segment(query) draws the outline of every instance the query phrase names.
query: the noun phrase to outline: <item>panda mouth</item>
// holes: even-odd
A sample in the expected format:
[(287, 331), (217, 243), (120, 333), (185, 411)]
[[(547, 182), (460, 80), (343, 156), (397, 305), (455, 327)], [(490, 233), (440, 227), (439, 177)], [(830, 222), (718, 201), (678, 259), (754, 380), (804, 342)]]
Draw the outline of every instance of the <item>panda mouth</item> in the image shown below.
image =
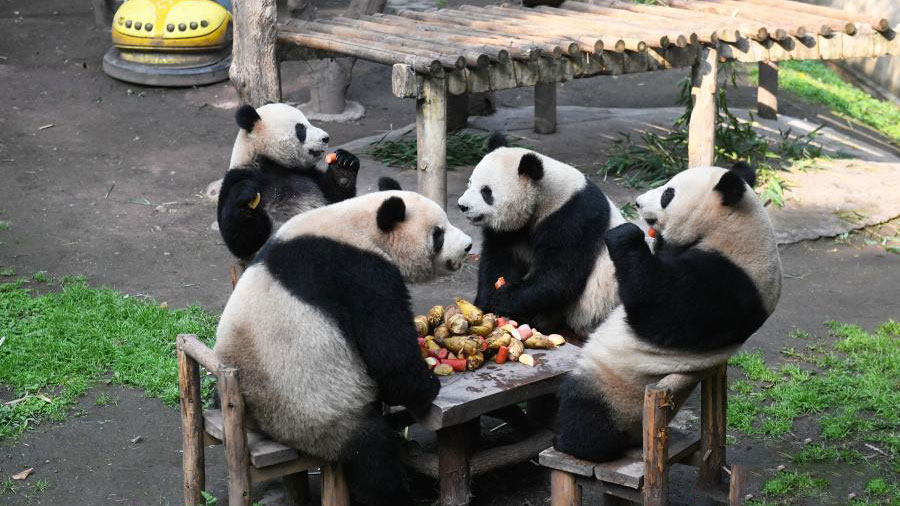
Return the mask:
[(458, 271), (462, 266), (462, 261), (458, 261), (448, 260), (445, 262), (446, 268), (449, 271)]
[(485, 215), (483, 214), (479, 214), (479, 215), (469, 218), (470, 222), (474, 224), (478, 224), (484, 221)]
[(314, 157), (317, 158), (321, 157), (324, 153), (324, 150), (308, 150), (308, 153)]

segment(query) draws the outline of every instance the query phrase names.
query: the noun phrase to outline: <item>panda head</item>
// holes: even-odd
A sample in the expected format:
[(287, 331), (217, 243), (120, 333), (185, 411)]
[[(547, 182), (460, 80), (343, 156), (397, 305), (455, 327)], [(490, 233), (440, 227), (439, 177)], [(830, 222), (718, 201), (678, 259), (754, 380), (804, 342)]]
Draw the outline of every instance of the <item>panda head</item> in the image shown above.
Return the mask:
[(755, 171), (745, 162), (738, 162), (730, 169), (715, 167), (696, 167), (681, 172), (663, 185), (637, 197), (636, 205), (642, 218), (670, 244), (683, 246), (697, 242), (712, 230), (727, 227), (726, 223), (755, 212), (761, 206), (752, 189), (756, 179)]
[(381, 256), (397, 266), (404, 278), (411, 282), (425, 281), (435, 276), (460, 269), (472, 245), (472, 238), (450, 223), (445, 212), (437, 203), (414, 192), (400, 190), (395, 181), (384, 178), (379, 184), (379, 191), (299, 214), (284, 224), (276, 234), (280, 239), (285, 240), (297, 235), (312, 235), (329, 238)]
[(324, 131), (310, 124), (302, 112), (298, 109), (289, 105), (280, 103), (271, 103), (255, 109), (248, 105), (241, 106), (236, 113), (236, 121), (240, 129), (232, 154), (231, 167), (247, 163), (257, 156), (264, 156), (285, 167), (292, 168), (311, 168), (323, 157), (329, 141), (329, 135)]
[(541, 156), (527, 149), (515, 147), (506, 147), (501, 137), (493, 136), (489, 144), (490, 152), (476, 165), (469, 179), (467, 189), (458, 200), (458, 207), (472, 224), (485, 227), (498, 232), (516, 230), (525, 226), (532, 217), (539, 192), (538, 184), (544, 176), (544, 164)]

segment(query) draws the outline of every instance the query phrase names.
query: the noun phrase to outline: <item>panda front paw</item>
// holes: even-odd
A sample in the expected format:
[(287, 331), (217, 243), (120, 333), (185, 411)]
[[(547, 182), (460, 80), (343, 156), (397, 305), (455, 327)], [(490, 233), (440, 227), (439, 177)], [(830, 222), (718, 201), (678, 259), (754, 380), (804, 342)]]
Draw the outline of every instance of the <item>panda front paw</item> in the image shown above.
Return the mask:
[(632, 223), (624, 223), (607, 231), (605, 242), (610, 252), (622, 251), (629, 248), (639, 245), (646, 247), (643, 231), (636, 225)]
[(341, 200), (354, 197), (356, 193), (356, 187), (357, 175), (360, 167), (359, 158), (355, 155), (343, 149), (339, 149), (335, 151), (336, 159), (329, 166), (330, 175), (337, 200)]
[(359, 158), (355, 155), (343, 149), (339, 149), (335, 151), (336, 159), (331, 165), (332, 169), (342, 172), (346, 172), (354, 174), (358, 172), (360, 166), (359, 162)]

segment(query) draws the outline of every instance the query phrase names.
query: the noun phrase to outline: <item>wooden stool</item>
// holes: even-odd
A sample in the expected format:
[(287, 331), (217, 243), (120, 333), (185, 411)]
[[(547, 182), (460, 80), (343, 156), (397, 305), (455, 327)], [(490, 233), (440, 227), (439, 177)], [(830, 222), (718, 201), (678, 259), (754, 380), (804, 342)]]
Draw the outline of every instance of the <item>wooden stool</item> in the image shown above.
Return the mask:
[[(247, 430), (243, 400), (239, 388), (238, 369), (220, 363), (211, 350), (190, 333), (177, 336), (177, 348), (183, 439), (184, 499), (187, 506), (202, 506), (205, 502), (201, 493), (205, 487), (205, 469), (204, 446), (224, 443), (226, 455), (227, 471), (228, 504), (232, 506), (251, 506), (250, 483), (282, 477), (287, 501), (291, 506), (302, 506), (308, 503), (308, 470), (321, 467), (321, 504), (329, 506), (349, 506), (349, 493), (341, 467), (301, 453), (294, 449), (272, 440), (263, 434)], [(222, 409), (203, 412), (200, 390), (200, 364), (217, 377)]]
[[(645, 389), (643, 420), (643, 450), (636, 448), (620, 459), (599, 464), (578, 459), (551, 447), (540, 454), (539, 460), (542, 465), (551, 469), (551, 506), (577, 506), (581, 504), (582, 488), (588, 488), (602, 495), (605, 505), (619, 504), (624, 500), (647, 506), (664, 506), (668, 504), (668, 467), (674, 463), (685, 463), (699, 468), (699, 485), (704, 488), (713, 488), (721, 482), (725, 456), (727, 389), (726, 366), (723, 364), (698, 375), (672, 374)], [(673, 410), (687, 399), (701, 375), (701, 431), (699, 436), (668, 427)], [(733, 484), (733, 496), (739, 501), (739, 485)], [(732, 472), (732, 480), (740, 480), (740, 472)]]

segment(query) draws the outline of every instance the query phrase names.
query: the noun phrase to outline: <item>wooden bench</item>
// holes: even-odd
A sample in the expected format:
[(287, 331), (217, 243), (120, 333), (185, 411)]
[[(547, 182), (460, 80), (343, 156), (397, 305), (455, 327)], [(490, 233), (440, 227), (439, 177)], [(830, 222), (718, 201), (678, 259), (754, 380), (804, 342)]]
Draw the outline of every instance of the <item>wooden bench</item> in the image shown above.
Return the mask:
[[(201, 494), (205, 487), (205, 445), (224, 444), (226, 453), (228, 502), (229, 506), (251, 506), (251, 483), (282, 478), (287, 504), (291, 506), (305, 506), (308, 502), (308, 470), (321, 468), (321, 504), (329, 506), (349, 506), (349, 496), (346, 481), (339, 465), (304, 455), (296, 450), (270, 439), (264, 434), (247, 430), (243, 399), (239, 387), (239, 370), (219, 362), (211, 350), (190, 333), (177, 336), (177, 350), (183, 439), (184, 500), (186, 506), (199, 506), (206, 503)], [(222, 409), (203, 411), (201, 395), (200, 365), (216, 376)]]
[(256, 106), (281, 100), (280, 61), (348, 56), (393, 66), (392, 87), (395, 97), (416, 99), (417, 123), (419, 192), (446, 207), (446, 155), (448, 104), (450, 96), (527, 87), (534, 88), (535, 128), (539, 133), (552, 133), (556, 126), (556, 84), (579, 78), (691, 67), (693, 108), (689, 124), (689, 166), (713, 165), (715, 154), (717, 71), (719, 61), (759, 63), (759, 110), (762, 117), (773, 117), (777, 110), (777, 61), (816, 59), (828, 60), (900, 54), (900, 39), (886, 18), (786, 0), (669, 0), (666, 6), (637, 5), (619, 0), (567, 1), (558, 8), (523, 9), (520, 5), (467, 6), (423, 12), (404, 10), (395, 15), (378, 15), (276, 24), (275, 0), (234, 0), (234, 50), (230, 76), (242, 102)]
[[(539, 457), (540, 463), (551, 470), (551, 506), (581, 506), (583, 487), (603, 497), (604, 506), (618, 504), (624, 500), (648, 506), (665, 506), (668, 502), (668, 469), (674, 463), (688, 464), (699, 468), (699, 485), (709, 490), (721, 482), (725, 463), (727, 391), (726, 366), (723, 364), (704, 373), (670, 375), (645, 389), (643, 421), (643, 448), (636, 448), (616, 461), (597, 463), (581, 460), (552, 448), (543, 451)], [(680, 406), (690, 394), (701, 375), (701, 426), (699, 435), (668, 427), (674, 407)], [(733, 505), (738, 506), (741, 495), (741, 473), (732, 467), (731, 474)]]

